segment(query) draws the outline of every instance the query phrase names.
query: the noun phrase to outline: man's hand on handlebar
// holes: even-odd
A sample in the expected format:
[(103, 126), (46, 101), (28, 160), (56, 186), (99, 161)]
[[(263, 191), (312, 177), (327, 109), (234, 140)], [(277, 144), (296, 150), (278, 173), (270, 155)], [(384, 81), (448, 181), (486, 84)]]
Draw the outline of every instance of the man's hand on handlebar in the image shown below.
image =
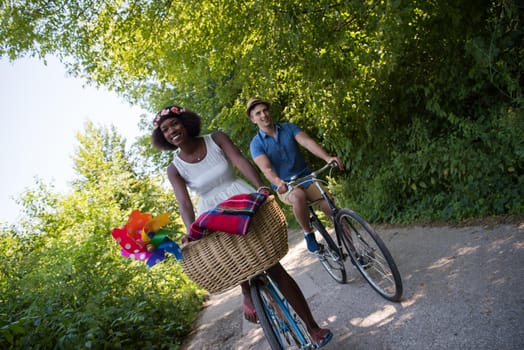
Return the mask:
[(278, 185), (277, 189), (277, 193), (282, 194), (286, 193), (288, 190), (288, 184), (286, 182), (283, 181)]
[(343, 171), (344, 170), (344, 166), (343, 163), (339, 157), (329, 157), (326, 162), (329, 163), (335, 162), (338, 166), (339, 170)]

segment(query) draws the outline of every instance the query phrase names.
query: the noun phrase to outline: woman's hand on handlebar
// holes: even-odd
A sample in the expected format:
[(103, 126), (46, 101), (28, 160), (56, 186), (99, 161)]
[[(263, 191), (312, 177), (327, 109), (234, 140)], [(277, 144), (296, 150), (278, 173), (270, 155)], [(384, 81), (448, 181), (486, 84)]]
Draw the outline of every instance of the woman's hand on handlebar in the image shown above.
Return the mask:
[(257, 190), (257, 192), (262, 193), (266, 195), (270, 195), (271, 193), (271, 188), (267, 186), (260, 186)]

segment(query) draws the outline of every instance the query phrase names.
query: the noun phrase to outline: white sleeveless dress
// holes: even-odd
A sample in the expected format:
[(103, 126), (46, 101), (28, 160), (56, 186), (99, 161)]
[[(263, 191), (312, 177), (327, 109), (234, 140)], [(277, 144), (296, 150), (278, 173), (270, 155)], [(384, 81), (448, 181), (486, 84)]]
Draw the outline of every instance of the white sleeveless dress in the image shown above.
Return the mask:
[(235, 176), (233, 167), (229, 162), (220, 146), (215, 143), (211, 135), (208, 134), (203, 136), (207, 152), (205, 157), (200, 161), (196, 163), (189, 163), (183, 160), (178, 156), (178, 152), (175, 152), (173, 162), (179, 173), (185, 181), (192, 195), (197, 195), (198, 198), (192, 197), (197, 201), (196, 208), (196, 217), (202, 213), (213, 208), (218, 204), (234, 195), (248, 193), (257, 192), (254, 188), (241, 179)]

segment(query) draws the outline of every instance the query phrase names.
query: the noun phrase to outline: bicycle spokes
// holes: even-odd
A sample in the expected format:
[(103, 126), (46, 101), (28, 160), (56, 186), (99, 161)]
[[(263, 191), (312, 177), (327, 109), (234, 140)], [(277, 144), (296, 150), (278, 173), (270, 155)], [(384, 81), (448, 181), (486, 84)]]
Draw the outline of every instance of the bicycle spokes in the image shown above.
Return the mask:
[(391, 255), (389, 251), (381, 239), (365, 221), (353, 211), (346, 209), (342, 209), (337, 216), (337, 224), (345, 246), (348, 252), (351, 256), (355, 266), (372, 287), (380, 294), (387, 299), (394, 301), (398, 301), (402, 293), (402, 285), (400, 275)]

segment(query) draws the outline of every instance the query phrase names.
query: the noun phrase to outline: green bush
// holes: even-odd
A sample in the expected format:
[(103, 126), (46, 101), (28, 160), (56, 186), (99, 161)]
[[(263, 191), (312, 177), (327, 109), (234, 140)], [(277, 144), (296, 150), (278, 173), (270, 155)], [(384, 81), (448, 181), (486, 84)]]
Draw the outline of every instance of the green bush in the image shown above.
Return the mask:
[[(9, 272), (2, 276), (0, 309), (4, 319), (0, 329), (0, 344), (2, 348), (25, 349), (122, 348), (176, 349), (187, 332), (201, 307), (204, 292), (187, 279), (180, 266), (172, 256), (149, 270), (144, 263), (121, 257), (115, 241), (107, 235), (103, 238), (98, 238), (94, 235), (80, 243), (77, 236), (61, 241), (47, 240), (43, 249), (23, 253), (29, 255), (17, 263), (12, 257), (20, 255), (22, 251), (13, 251), (1, 257), (5, 261), (12, 261)], [(8, 240), (4, 234), (2, 244), (13, 240), (12, 236)]]
[[(176, 210), (171, 194), (148, 177), (141, 178), (133, 169), (132, 157), (126, 154), (124, 145), (116, 134), (88, 125), (87, 134), (81, 136), (81, 146), (76, 155), (79, 178), (70, 194), (57, 196), (46, 184), (38, 183), (36, 189), (27, 191), (21, 198), (26, 217), (15, 226), (3, 227), (0, 236), (0, 261), (8, 262), (0, 270), (0, 349), (116, 349), (120, 348), (177, 349), (187, 333), (201, 308), (206, 293), (188, 279), (172, 255), (168, 254), (167, 259), (151, 268), (147, 268), (146, 263), (120, 256), (120, 247), (111, 235), (111, 229), (124, 225), (131, 210), (138, 209), (146, 213), (156, 214)], [(170, 226), (173, 230), (181, 231), (174, 221)]]
[(345, 203), (360, 211), (372, 220), (380, 222), (408, 222), (416, 220), (454, 220), (478, 216), (522, 213), (523, 206), (524, 180), (524, 100), (522, 94), (522, 69), (524, 65), (524, 33), (522, 29), (523, 13), (514, 3), (502, 1), (464, 2), (441, 2), (436, 3), (412, 4), (399, 13), (401, 20), (394, 22), (384, 21), (384, 43), (390, 62), (379, 71), (378, 84), (371, 100), (372, 116), (369, 123), (370, 138), (349, 156), (352, 160), (352, 173), (344, 187)]

